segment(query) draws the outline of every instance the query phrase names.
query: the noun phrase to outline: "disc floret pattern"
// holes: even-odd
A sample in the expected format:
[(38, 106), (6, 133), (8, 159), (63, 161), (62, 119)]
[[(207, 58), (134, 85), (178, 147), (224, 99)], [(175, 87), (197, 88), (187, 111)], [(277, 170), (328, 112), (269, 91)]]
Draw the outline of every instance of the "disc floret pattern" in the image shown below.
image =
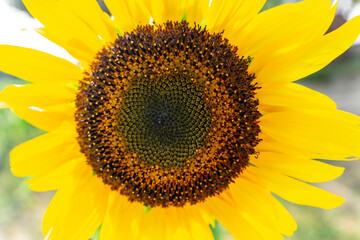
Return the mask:
[(76, 103), (78, 109), (76, 113), (80, 146), (94, 172), (115, 190), (128, 197), (130, 201), (137, 201), (152, 207), (182, 206), (186, 204), (195, 204), (222, 192), (243, 170), (247, 165), (251, 154), (256, 154), (254, 148), (260, 141), (258, 137), (260, 130), (258, 124), (259, 113), (257, 109), (258, 101), (255, 97), (256, 84), (254, 75), (247, 72), (251, 58), (239, 58), (235, 47), (229, 44), (228, 40), (223, 38), (221, 33), (213, 34), (197, 25), (190, 27), (188, 23), (184, 22), (168, 22), (161, 25), (150, 25), (140, 26), (132, 32), (126, 33), (100, 51), (91, 68), (80, 87)]
[(208, 107), (204, 102), (202, 92), (203, 86), (191, 82), (191, 77), (175, 73), (171, 76), (170, 72), (168, 76), (162, 76), (151, 81), (140, 79), (134, 79), (131, 84), (128, 90), (123, 97), (124, 101), (119, 116), (118, 128), (126, 143), (127, 151), (136, 152), (140, 160), (150, 164), (157, 164), (164, 167), (182, 167), (190, 157), (194, 156), (198, 148), (203, 146), (206, 140), (208, 131), (210, 127), (210, 115)]

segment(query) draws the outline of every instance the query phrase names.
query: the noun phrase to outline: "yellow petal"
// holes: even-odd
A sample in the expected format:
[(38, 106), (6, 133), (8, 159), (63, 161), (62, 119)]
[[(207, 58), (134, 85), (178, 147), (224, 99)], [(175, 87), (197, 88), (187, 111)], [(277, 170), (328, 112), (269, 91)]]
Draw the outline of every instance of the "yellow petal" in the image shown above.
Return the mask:
[(82, 49), (88, 49), (89, 53), (94, 57), (99, 50), (103, 47), (103, 43), (99, 37), (98, 39), (98, 34), (95, 34), (89, 26), (70, 11), (62, 6), (60, 3), (55, 0), (23, 0), (24, 4), (33, 17), (39, 20), (45, 27), (50, 34), (57, 37), (55, 38), (59, 40), (59, 42), (54, 42), (60, 45), (62, 43), (72, 43), (73, 45), (77, 45)]
[(299, 148), (298, 146), (287, 144), (289, 143), (285, 141), (275, 139), (265, 134), (259, 133), (259, 138), (263, 140), (256, 146), (256, 152), (275, 152), (284, 154), (289, 155), (295, 155), (311, 159), (322, 159), (326, 160), (345, 161), (352, 161), (360, 159), (355, 157), (345, 157), (344, 154), (335, 154), (321, 153), (318, 149), (314, 148)]
[[(319, 39), (326, 32), (332, 21), (337, 7), (332, 7), (331, 1), (325, 0), (308, 0), (293, 4), (285, 4), (265, 11), (256, 16), (245, 28), (242, 32), (235, 35), (234, 42), (239, 48), (238, 55), (245, 56), (250, 56), (254, 58), (249, 68), (250, 72), (256, 73), (258, 80), (261, 84), (269, 82), (268, 77), (275, 71), (280, 71), (284, 72), (284, 66), (281, 65), (287, 63), (294, 53), (301, 52), (303, 46), (310, 45)], [(274, 77), (279, 81), (278, 77)]]
[(0, 101), (6, 102), (20, 118), (22, 118), (31, 124), (45, 131), (49, 131), (60, 126), (63, 121), (73, 122), (74, 120), (75, 107), (70, 103), (74, 101), (77, 92), (71, 88), (56, 84), (42, 84), (34, 83), (36, 84), (18, 85), (12, 85), (5, 88), (0, 94)]
[(252, 217), (252, 216), (247, 214), (243, 214), (245, 219), (255, 228), (262, 237), (263, 239), (270, 240), (282, 240), (284, 239), (282, 235), (265, 225), (260, 222)]
[(140, 226), (141, 232), (141, 239), (146, 240), (159, 239), (163, 239), (165, 240), (170, 239), (179, 240), (177, 239), (209, 240), (213, 239), (213, 235), (210, 228), (208, 223), (204, 219), (199, 212), (197, 208), (193, 208), (189, 206), (186, 206), (182, 208), (170, 207), (165, 209), (161, 208), (152, 208), (144, 217)]
[(296, 83), (291, 83), (284, 85), (277, 85), (273, 88), (261, 89), (257, 92), (256, 96), (259, 100), (260, 103), (259, 108), (262, 114), (274, 112), (281, 111), (292, 109), (326, 109), (333, 110), (337, 108), (335, 102), (325, 95), (319, 92), (298, 84)]
[(115, 27), (112, 22), (110, 18), (106, 13), (102, 11), (99, 5), (96, 0), (79, 0), (75, 1), (69, 0), (58, 0), (59, 5), (65, 9), (67, 9), (81, 20), (86, 23), (89, 28), (93, 31), (93, 33), (99, 36), (106, 42), (114, 41), (117, 37), (117, 33)]
[(64, 125), (56, 130), (30, 140), (14, 148), (10, 154), (10, 163), (11, 169), (14, 175), (21, 177), (38, 175), (39, 174), (48, 172), (60, 165), (78, 157), (81, 156), (80, 150), (76, 138), (75, 126)]
[(261, 152), (258, 158), (253, 158), (251, 161), (253, 164), (267, 170), (272, 171), (276, 171), (285, 175), (293, 177), (303, 181), (312, 182), (322, 182), (331, 180), (336, 178), (342, 175), (344, 168), (334, 166), (308, 158), (291, 155), (280, 154), (273, 152)]
[(186, 1), (174, 0), (176, 1), (164, 0), (155, 0), (151, 1), (141, 1), (140, 4), (144, 4), (148, 12), (149, 12), (155, 23), (160, 24), (161, 24), (167, 20), (180, 21), (185, 13)]
[(246, 53), (247, 56), (253, 56), (256, 58), (264, 56), (264, 52), (270, 51), (274, 52), (281, 51), (288, 48), (294, 48), (303, 42), (310, 41), (323, 35), (330, 25), (335, 14), (336, 9), (335, 7), (331, 8), (332, 5), (330, 1), (326, 0), (306, 0), (294, 4), (292, 3), (285, 4), (272, 8), (257, 15), (253, 21), (246, 26), (243, 33), (238, 35), (237, 43), (240, 47), (239, 51)]
[(187, 21), (192, 24), (195, 22), (199, 25), (205, 19), (205, 15), (208, 9), (209, 5), (209, 1), (205, 0), (190, 0), (186, 1), (180, 0), (158, 0), (154, 1), (144, 1), (144, 3), (155, 23), (161, 24), (167, 21), (181, 21), (186, 12)]
[(165, 210), (165, 218), (171, 223), (176, 223), (174, 224), (169, 224), (167, 228), (167, 234), (168, 238), (179, 239), (181, 239), (182, 236), (184, 240), (185, 239), (191, 239), (191, 235), (189, 233), (188, 229), (184, 226), (184, 222), (180, 221), (179, 220), (179, 212), (175, 207), (171, 207)]
[(67, 104), (59, 104), (46, 107), (41, 109), (34, 107), (16, 107), (16, 109), (13, 109), (16, 115), (21, 118), (25, 120), (34, 126), (45, 131), (50, 131), (57, 128), (64, 122), (74, 122), (74, 117), (76, 109), (73, 105)]
[(239, 209), (238, 211), (241, 212), (254, 222), (255, 225), (262, 225), (262, 228), (272, 229), (273, 234), (277, 232), (274, 236), (275, 237), (282, 234), (289, 236), (293, 234), (297, 227), (295, 221), (283, 206), (273, 197), (269, 191), (262, 187), (244, 178), (239, 177), (235, 182), (235, 184), (231, 184), (229, 190), (233, 196)]
[(109, 187), (104, 185), (101, 179), (93, 175), (92, 172), (86, 169), (87, 173), (82, 175), (82, 178), (75, 179), (74, 181), (57, 191), (47, 209), (43, 219), (43, 232), (47, 239), (58, 240), (68, 239), (71, 240), (86, 240), (90, 239), (102, 222), (107, 208), (108, 198), (110, 191)]
[[(61, 85), (55, 84), (44, 84), (32, 83), (34, 84), (18, 85), (11, 85), (7, 87), (1, 92), (0, 97), (1, 100), (8, 103), (10, 106), (15, 107), (19, 105), (35, 106), (40, 108), (42, 107), (49, 106), (61, 103), (65, 103), (70, 102), (75, 100), (76, 94), (76, 90), (72, 88)], [(46, 101), (43, 100), (46, 99)]]
[(266, 1), (267, 0), (254, 0), (250, 1), (246, 0), (233, 0), (227, 1), (217, 0), (213, 0), (210, 7), (206, 24), (208, 28), (213, 32), (220, 32), (224, 31), (224, 35), (229, 39), (231, 43), (238, 38), (239, 32), (242, 31), (244, 26), (248, 25), (263, 7)]
[(323, 68), (333, 60), (347, 50), (355, 41), (359, 35), (360, 31), (360, 16), (359, 16), (352, 19), (336, 30), (322, 37), (293, 49), (280, 51), (272, 55), (271, 59), (267, 58), (259, 57), (259, 64), (252, 64), (250, 71), (254, 72), (258, 75), (258, 80), (262, 85), (271, 84), (275, 82), (290, 82), (307, 76)]
[(126, 197), (122, 196), (117, 192), (114, 191), (110, 193), (108, 208), (104, 220), (102, 224), (100, 235), (100, 239), (117, 239), (120, 235), (122, 239), (133, 240), (137, 239), (141, 234), (141, 230), (139, 227), (141, 219), (143, 218), (145, 214), (143, 205), (139, 203), (130, 203)]
[(314, 152), (313, 158), (328, 159), (334, 159), (339, 158), (339, 160), (350, 157), (360, 157), (360, 143), (359, 139), (360, 133), (360, 118), (354, 115), (336, 110), (332, 111), (310, 110), (305, 110), (301, 111), (295, 111), (277, 112), (263, 116), (260, 120), (260, 125), (262, 133), (282, 143), (286, 143), (286, 146), (302, 150), (305, 152)]
[(83, 77), (81, 68), (61, 58), (59, 58), (43, 52), (27, 48), (7, 45), (0, 45), (0, 51), (2, 54), (0, 58), (0, 70), (11, 75), (21, 78), (27, 81), (39, 83), (78, 83)]
[(341, 205), (344, 201), (344, 199), (340, 197), (321, 189), (305, 183), (284, 175), (264, 169), (256, 167), (249, 166), (244, 173), (244, 177), (251, 179), (251, 181), (261, 184), (272, 192), (289, 201), (298, 204), (306, 205), (325, 209), (329, 209), (337, 207)]
[(176, 224), (171, 222), (170, 222), (168, 218), (166, 218), (166, 210), (168, 209), (160, 208), (153, 208), (148, 212), (147, 212), (139, 225), (141, 232), (139, 239), (144, 240), (148, 240), (155, 239), (164, 240), (171, 239), (173, 234), (167, 235), (168, 225)]
[(192, 211), (194, 212), (187, 212), (186, 216), (184, 213), (183, 221), (188, 221), (188, 227), (191, 234), (193, 240), (211, 240), (215, 239), (210, 228), (208, 224), (205, 222), (197, 211)]
[(187, 228), (183, 226), (179, 226), (173, 238), (173, 240), (177, 240), (188, 239), (193, 240)]
[(187, 22), (200, 24), (204, 21), (208, 10), (209, 4), (209, 0), (191, 0), (185, 1), (177, 0), (173, 1), (167, 0), (162, 0), (148, 1), (144, 0), (136, 1), (128, 1), (122, 0), (118, 1), (112, 0), (105, 0), (105, 2), (113, 16), (116, 23), (120, 30), (127, 32), (134, 30), (135, 26), (149, 24), (151, 17), (156, 24), (162, 24), (167, 21), (181, 21), (186, 12)]
[(94, 59), (94, 52), (90, 49), (84, 45), (74, 39), (71, 41), (67, 41), (52, 34), (45, 28), (38, 28), (33, 30), (35, 30), (35, 31), (43, 36), (49, 40), (53, 42), (67, 50), (71, 55), (79, 61), (80, 61), (82, 67), (87, 68)]
[(118, 28), (124, 31), (131, 31), (138, 25), (150, 24), (149, 23), (151, 15), (148, 9), (145, 4), (145, 0), (130, 1), (124, 0), (103, 0), (108, 8), (113, 16), (114, 16), (114, 20)]
[[(205, 0), (187, 0), (186, 3), (186, 10), (187, 20), (190, 24), (190, 25), (194, 23), (198, 24), (202, 24), (206, 19), (205, 20), (208, 11), (209, 9), (209, 1)], [(179, 21), (182, 19), (178, 20)]]
[(47, 171), (41, 173), (26, 181), (27, 184), (29, 184), (29, 188), (33, 191), (47, 191), (54, 190), (58, 189), (67, 184), (68, 184), (68, 179), (74, 174), (78, 174), (75, 170), (81, 160), (85, 164), (86, 160), (84, 157), (79, 159), (72, 159), (59, 164), (58, 166), (47, 169)]
[(209, 211), (213, 214), (217, 221), (219, 221), (231, 234), (235, 239), (243, 239), (260, 240), (264, 240), (254, 227), (241, 215), (235, 206), (230, 205), (229, 203), (218, 196), (207, 199), (205, 203)]

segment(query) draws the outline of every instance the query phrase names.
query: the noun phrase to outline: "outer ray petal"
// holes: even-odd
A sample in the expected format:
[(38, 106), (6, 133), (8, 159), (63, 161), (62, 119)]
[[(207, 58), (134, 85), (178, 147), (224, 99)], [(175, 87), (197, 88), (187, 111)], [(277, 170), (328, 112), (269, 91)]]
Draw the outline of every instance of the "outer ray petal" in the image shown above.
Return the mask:
[(238, 46), (241, 46), (239, 50), (242, 53), (247, 53), (244, 55), (254, 56), (255, 58), (268, 56), (267, 54), (279, 51), (286, 51), (288, 47), (292, 49), (297, 47), (304, 42), (309, 42), (320, 37), (326, 32), (332, 21), (335, 14), (336, 7), (331, 8), (332, 4), (327, 0), (309, 0), (296, 3), (284, 4), (258, 14), (253, 21), (247, 25), (242, 34), (239, 34), (236, 40)]
[(109, 16), (104, 12), (102, 10), (96, 0), (79, 0), (75, 1), (69, 0), (58, 0), (59, 5), (69, 10), (80, 19), (92, 30), (94, 34), (99, 35), (106, 42), (114, 41), (117, 37), (117, 33), (114, 25)]
[(81, 156), (80, 150), (76, 140), (75, 126), (67, 125), (63, 125), (59, 128), (51, 132), (35, 138), (20, 145), (19, 145), (12, 150), (10, 154), (10, 163), (11, 169), (14, 175), (21, 177), (39, 175), (43, 173), (49, 172), (56, 167), (80, 156)]
[(123, 0), (104, 0), (104, 1), (111, 13), (114, 17), (114, 20), (118, 28), (122, 31), (130, 31), (134, 29), (137, 25), (144, 24), (149, 24), (151, 14), (145, 4), (146, 0), (131, 1)]
[(149, 211), (145, 216), (140, 226), (141, 232), (141, 239), (147, 240), (158, 239), (162, 239), (166, 240), (170, 238), (174, 239), (178, 239), (209, 240), (213, 239), (213, 235), (210, 228), (208, 223), (204, 219), (199, 212), (198, 208), (187, 206), (183, 208), (170, 207), (166, 209), (160, 208), (154, 208)]
[[(52, 130), (60, 126), (63, 121), (67, 121), (71, 122), (74, 121), (74, 117), (75, 107), (69, 103), (75, 99), (76, 93), (75, 89), (56, 84), (36, 84), (18, 85), (11, 85), (5, 88), (0, 94), (0, 101), (6, 102), (14, 111), (19, 117), (24, 119), (33, 125), (43, 130), (48, 131)], [(43, 100), (47, 98), (47, 102)]]
[(91, 168), (88, 165), (85, 164), (75, 171), (78, 173), (75, 179), (57, 192), (49, 205), (44, 216), (43, 223), (43, 232), (47, 239), (58, 240), (68, 239), (71, 240), (88, 240), (95, 232), (103, 220), (107, 206), (108, 198), (110, 191), (109, 187), (104, 185), (100, 179), (92, 174)]
[(53, 56), (53, 55), (32, 49), (7, 45), (0, 45), (0, 51), (2, 54), (0, 58), (0, 70), (4, 72), (25, 80), (27, 81), (39, 83), (60, 83), (64, 84), (71, 83), (76, 83), (83, 78), (81, 68), (71, 63), (64, 59)]
[(275, 88), (267, 89), (260, 89), (256, 95), (260, 103), (259, 108), (260, 112), (264, 115), (268, 113), (280, 111), (286, 111), (292, 109), (321, 109), (334, 110), (336, 109), (336, 105), (334, 101), (325, 95), (319, 92), (298, 84), (296, 83), (291, 83), (284, 85), (279, 85)]
[(293, 111), (279, 112), (265, 115), (261, 119), (260, 124), (263, 134), (271, 137), (280, 142), (285, 143), (290, 148), (295, 148), (307, 151), (311, 151), (320, 154), (312, 157), (324, 159), (333, 159), (332, 156), (343, 158), (360, 156), (360, 143), (358, 137), (360, 134), (360, 118), (354, 115), (339, 111), (303, 110), (305, 111)]
[(253, 63), (250, 67), (250, 71), (257, 73), (258, 81), (265, 87), (269, 87), (265, 85), (277, 82), (290, 82), (307, 76), (321, 69), (330, 63), (334, 59), (347, 50), (355, 41), (359, 35), (360, 31), (360, 16), (359, 16), (352, 19), (336, 30), (320, 38), (302, 45), (295, 49), (282, 49), (280, 48), (278, 52), (274, 54), (267, 53), (267, 56), (271, 56), (271, 59), (267, 57), (258, 57), (258, 61), (253, 61)]
[(155, 22), (160, 24), (169, 20), (176, 21), (181, 21), (186, 12), (187, 21), (192, 24), (195, 22), (199, 24), (204, 21), (209, 7), (209, 0), (185, 0), (187, 1), (181, 0), (157, 0), (155, 1), (144, 1), (144, 5), (145, 4)]
[(253, 21), (247, 25), (243, 32), (235, 36), (234, 41), (239, 48), (239, 56), (250, 56), (254, 58), (249, 68), (250, 72), (255, 72), (258, 78), (257, 80), (262, 84), (269, 81), (265, 71), (277, 70), (284, 72), (282, 64), (286, 64), (288, 60), (283, 58), (292, 56), (294, 52), (298, 53), (301, 48), (308, 43), (311, 45), (325, 33), (331, 23), (335, 13), (336, 7), (331, 8), (331, 2), (327, 0), (310, 0), (292, 4), (285, 4), (275, 8), (268, 10), (257, 15)]
[(78, 46), (80, 50), (88, 51), (92, 58), (95, 57), (96, 53), (103, 47), (103, 42), (98, 38), (98, 34), (95, 34), (89, 26), (75, 15), (55, 0), (23, 0), (24, 4), (31, 14), (43, 24), (51, 36), (56, 36), (51, 40), (59, 40), (56, 43), (65, 48), (69, 45)]
[(224, 31), (224, 35), (231, 40), (233, 39), (237, 39), (239, 34), (243, 29), (260, 11), (265, 4), (266, 0), (254, 0), (250, 1), (246, 0), (234, 0), (228, 1), (216, 0), (212, 0), (211, 5), (206, 22), (207, 27), (213, 32), (220, 32)]
[(75, 107), (67, 103), (64, 104), (59, 104), (46, 107), (42, 109), (39, 109), (35, 107), (17, 107), (14, 111), (17, 116), (25, 120), (34, 126), (45, 131), (50, 131), (58, 127), (65, 121), (72, 122), (74, 117), (75, 111)]
[(263, 239), (276, 240), (282, 240), (284, 239), (282, 235), (272, 229), (270, 229), (267, 225), (263, 225), (262, 223), (255, 219), (250, 215), (244, 214), (244, 218), (257, 230), (262, 237)]
[(33, 30), (35, 30), (35, 31), (43, 36), (49, 40), (61, 46), (66, 49), (69, 53), (70, 54), (80, 62), (82, 66), (89, 66), (89, 64), (93, 61), (94, 57), (94, 52), (86, 46), (82, 44), (78, 41), (77, 40), (69, 41), (65, 40), (60, 37), (60, 38), (53, 34), (46, 28), (38, 28)]
[(289, 176), (299, 179), (303, 181), (312, 182), (322, 182), (331, 180), (336, 178), (342, 175), (344, 168), (340, 167), (336, 167), (331, 165), (314, 160), (308, 158), (282, 154), (277, 153), (273, 152), (261, 152), (258, 158), (253, 158), (251, 161), (253, 164), (269, 171), (275, 171), (283, 174)]
[(121, 1), (105, 0), (106, 4), (115, 18), (116, 24), (122, 32), (133, 30), (137, 25), (144, 24), (148, 24), (150, 21), (150, 16), (158, 25), (169, 20), (176, 21), (181, 21), (186, 12), (187, 20), (191, 23), (195, 22), (198, 23), (202, 23), (205, 19), (206, 14), (208, 10), (209, 2), (208, 0), (189, 0), (185, 1), (179, 0), (172, 1), (168, 0), (159, 0), (153, 1), (143, 0), (134, 2), (122, 0)]
[[(316, 159), (334, 161), (354, 161), (360, 159), (357, 157), (344, 157), (344, 154), (321, 153), (315, 149), (308, 148), (308, 149), (303, 148), (303, 149), (288, 145), (286, 143), (275, 140), (270, 141), (272, 142), (267, 142), (263, 140), (264, 143), (257, 146), (258, 151), (262, 151), (265, 152), (269, 151), (286, 154), (289, 155), (296, 155), (307, 158), (312, 159)], [(268, 136), (262, 135), (262, 139), (268, 139)]]
[[(201, 24), (204, 22), (209, 6), (209, 1), (205, 0), (187, 0), (186, 3), (186, 7), (187, 21), (192, 24), (192, 23), (196, 22), (197, 24)], [(180, 21), (181, 19), (177, 20)]]
[(185, 221), (179, 216), (179, 212), (177, 211), (173, 211), (172, 216), (173, 222), (174, 220), (177, 224), (176, 230), (174, 236), (173, 235), (174, 240), (178, 240), (187, 239), (194, 240), (191, 235), (190, 231), (189, 230), (189, 223)]
[(260, 138), (262, 140), (256, 147), (257, 152), (275, 152), (284, 154), (289, 155), (295, 155), (311, 159), (335, 160), (338, 161), (351, 161), (360, 159), (356, 157), (346, 157), (341, 153), (336, 154), (319, 152), (318, 149), (312, 148), (299, 148), (299, 146), (293, 146), (288, 144), (288, 142), (284, 142), (280, 140), (275, 139), (265, 134), (260, 133)]
[(189, 229), (190, 232), (193, 240), (212, 240), (215, 238), (214, 237), (209, 226), (200, 215), (197, 211), (193, 211), (191, 212), (187, 212), (185, 216), (183, 217), (183, 221), (188, 221)]
[(184, 15), (186, 10), (186, 1), (177, 0), (173, 1), (169, 0), (157, 0), (153, 1), (143, 1), (144, 6), (145, 5), (149, 12), (155, 23), (160, 24), (161, 24), (167, 20), (180, 21)]
[(57, 166), (41, 173), (26, 181), (27, 184), (29, 184), (29, 188), (33, 191), (45, 191), (56, 190), (69, 183), (68, 179), (70, 179), (74, 174), (78, 174), (75, 171), (79, 164), (79, 162), (85, 163), (86, 159), (83, 157), (78, 159), (72, 159), (68, 161), (65, 161)]
[(153, 208), (147, 213), (146, 213), (140, 224), (141, 234), (139, 238), (139, 239), (146, 240), (156, 239), (163, 240), (169, 239), (169, 238), (174, 235), (172, 234), (167, 235), (168, 229), (167, 229), (169, 224), (170, 225), (174, 223), (170, 222), (168, 218), (166, 218), (166, 209), (162, 208)]
[[(219, 203), (218, 210), (213, 210), (219, 212), (223, 211), (224, 204), (228, 204), (233, 208), (230, 210), (233, 221), (239, 217), (252, 226), (252, 234), (258, 234), (258, 239), (282, 239), (282, 234), (290, 236), (296, 229), (296, 224), (290, 215), (282, 205), (275, 199), (271, 195), (269, 191), (243, 178), (238, 178), (235, 184), (232, 184), (227, 192), (222, 194), (218, 198), (225, 202)], [(241, 233), (237, 237), (241, 239)], [(231, 205), (230, 202), (234, 202)], [(249, 237), (248, 239), (254, 239)]]
[(289, 236), (293, 234), (297, 227), (295, 221), (287, 211), (271, 194), (268, 190), (264, 189), (258, 185), (251, 182), (244, 178), (239, 177), (236, 181), (236, 183), (231, 185), (229, 190), (239, 210), (238, 211), (246, 215), (248, 219), (252, 219), (256, 225), (262, 225), (262, 227), (266, 226), (268, 229), (272, 229), (272, 232), (276, 232), (275, 237), (281, 234)]
[(278, 173), (265, 170), (261, 168), (249, 166), (245, 172), (243, 176), (250, 179), (252, 181), (262, 185), (271, 191), (283, 198), (293, 203), (311, 206), (325, 209), (329, 209), (337, 207), (341, 205), (344, 201), (344, 199), (340, 197), (328, 192), (324, 190), (302, 182)]
[(120, 236), (124, 239), (131, 240), (135, 240), (140, 236), (141, 230), (139, 227), (140, 222), (145, 214), (144, 209), (142, 204), (136, 203), (130, 203), (127, 198), (122, 196), (117, 192), (114, 191), (110, 193), (108, 208), (104, 220), (102, 224), (100, 235), (100, 239), (116, 239)]
[(258, 233), (256, 229), (241, 215), (235, 206), (231, 204), (227, 201), (219, 196), (208, 199), (205, 203), (209, 212), (211, 212), (214, 216), (231, 234), (235, 239), (246, 239), (259, 240), (263, 240), (262, 236)]
[(131, 203), (117, 192), (112, 192), (108, 212), (103, 223), (101, 230), (101, 238), (106, 239), (113, 239), (120, 234), (125, 239), (135, 239), (148, 240), (157, 239), (161, 240), (174, 239), (191, 239), (195, 240), (202, 239), (206, 240), (214, 238), (208, 224), (200, 214), (197, 208), (186, 207), (180, 209), (172, 207), (166, 209), (160, 208), (153, 208), (147, 213), (144, 212), (143, 205), (135, 202)]
[[(1, 100), (6, 102), (13, 107), (20, 106), (25, 104), (29, 106), (35, 106), (40, 108), (57, 104), (70, 102), (74, 100), (76, 95), (76, 90), (72, 88), (57, 84), (45, 84), (31, 83), (33, 84), (19, 85), (11, 85), (7, 87), (1, 92), (0, 97)], [(43, 100), (46, 99), (46, 101)]]

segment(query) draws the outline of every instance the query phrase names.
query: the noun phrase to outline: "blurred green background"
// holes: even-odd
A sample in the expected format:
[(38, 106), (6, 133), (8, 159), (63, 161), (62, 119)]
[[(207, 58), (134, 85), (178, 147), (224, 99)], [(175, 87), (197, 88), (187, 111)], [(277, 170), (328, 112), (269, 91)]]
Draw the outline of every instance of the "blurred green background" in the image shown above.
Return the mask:
[[(13, 147), (43, 133), (17, 117), (8, 109), (0, 109), (0, 239), (15, 240), (42, 239), (41, 226), (41, 219), (54, 192), (37, 193), (30, 191), (24, 182), (27, 179), (14, 177), (11, 173), (9, 165), (9, 153)], [(300, 240), (360, 240), (360, 161), (348, 163), (340, 162), (330, 162), (335, 165), (348, 167), (340, 178), (331, 182), (316, 184), (323, 188), (346, 198), (347, 200), (341, 207), (331, 210), (325, 210), (292, 204), (280, 199), (294, 217), (298, 224), (298, 229), (292, 237), (285, 239)], [(336, 101), (340, 109), (360, 115), (360, 44), (353, 47), (323, 70), (310, 76), (306, 79), (300, 81), (301, 83), (326, 94)], [(21, 84), (25, 82), (0, 72), (0, 90), (10, 84)], [(218, 223), (213, 231), (217, 240), (233, 239)], [(335, 25), (341, 25), (343, 19), (349, 11), (346, 7), (340, 11)], [(265, 8), (274, 7), (282, 2), (273, 0), (268, 2)], [(11, 4), (20, 9), (25, 10), (20, 1), (11, 0)]]

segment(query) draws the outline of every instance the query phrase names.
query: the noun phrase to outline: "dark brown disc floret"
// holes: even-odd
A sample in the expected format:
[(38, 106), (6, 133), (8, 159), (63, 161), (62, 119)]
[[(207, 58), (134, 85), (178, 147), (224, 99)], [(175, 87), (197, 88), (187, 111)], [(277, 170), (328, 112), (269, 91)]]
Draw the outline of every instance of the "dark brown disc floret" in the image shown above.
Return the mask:
[(150, 25), (140, 26), (132, 32), (125, 34), (99, 52), (81, 84), (76, 101), (77, 110), (76, 115), (77, 127), (81, 149), (96, 174), (113, 189), (128, 197), (130, 201), (137, 201), (152, 207), (182, 206), (188, 203), (195, 204), (207, 198), (221, 193), (248, 165), (250, 155), (255, 154), (255, 147), (259, 141), (258, 135), (260, 131), (258, 124), (260, 114), (257, 109), (258, 101), (255, 97), (256, 84), (254, 80), (255, 76), (247, 72), (251, 59), (237, 56), (237, 48), (229, 44), (228, 40), (222, 37), (222, 33), (212, 34), (206, 29), (196, 25), (190, 27), (188, 23), (184, 22), (168, 22), (161, 25)]

